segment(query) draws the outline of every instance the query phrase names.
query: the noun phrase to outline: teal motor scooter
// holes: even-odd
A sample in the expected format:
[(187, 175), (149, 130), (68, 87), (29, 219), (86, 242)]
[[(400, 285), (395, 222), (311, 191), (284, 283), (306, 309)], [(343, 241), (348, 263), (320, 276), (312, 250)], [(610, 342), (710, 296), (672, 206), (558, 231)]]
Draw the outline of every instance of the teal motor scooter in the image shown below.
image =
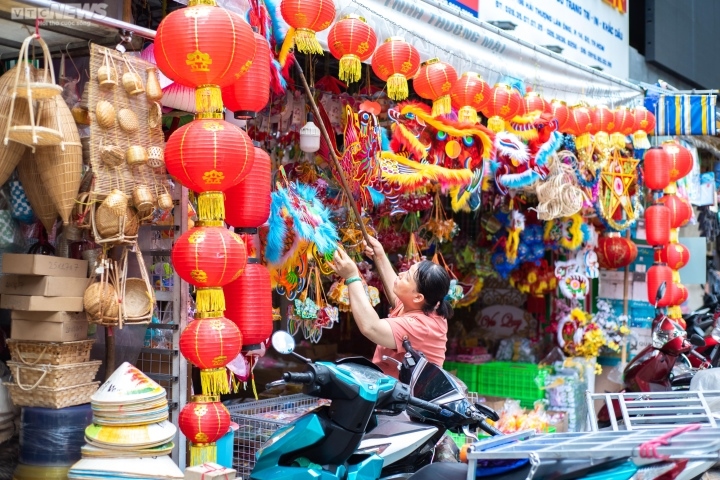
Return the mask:
[(281, 382), (303, 384), (303, 394), (331, 400), (331, 404), (320, 407), (304, 415), (274, 433), (256, 454), (256, 463), (250, 476), (251, 480), (375, 480), (380, 477), (384, 461), (375, 450), (356, 452), (375, 414), (398, 415), (409, 405), (437, 414), (451, 416), (451, 412), (435, 404), (413, 397), (410, 392), (410, 387), (385, 374), (375, 365), (365, 358), (357, 357), (343, 359), (336, 362), (313, 362), (293, 352), (295, 344), (293, 339), (287, 332), (279, 331), (272, 336), (273, 348), (284, 355), (291, 353), (306, 362), (307, 372), (285, 372)]

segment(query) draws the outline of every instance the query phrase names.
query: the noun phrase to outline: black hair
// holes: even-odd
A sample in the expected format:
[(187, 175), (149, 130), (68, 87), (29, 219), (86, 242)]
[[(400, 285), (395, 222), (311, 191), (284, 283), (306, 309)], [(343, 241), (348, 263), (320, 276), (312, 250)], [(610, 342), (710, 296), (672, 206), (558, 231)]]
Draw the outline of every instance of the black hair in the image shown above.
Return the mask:
[(447, 319), (453, 318), (453, 310), (451, 304), (445, 299), (449, 292), (450, 284), (450, 279), (449, 275), (445, 269), (439, 265), (428, 260), (424, 260), (419, 263), (415, 274), (415, 279), (417, 286), (417, 291), (424, 296), (424, 303), (421, 310), (426, 314), (434, 313)]

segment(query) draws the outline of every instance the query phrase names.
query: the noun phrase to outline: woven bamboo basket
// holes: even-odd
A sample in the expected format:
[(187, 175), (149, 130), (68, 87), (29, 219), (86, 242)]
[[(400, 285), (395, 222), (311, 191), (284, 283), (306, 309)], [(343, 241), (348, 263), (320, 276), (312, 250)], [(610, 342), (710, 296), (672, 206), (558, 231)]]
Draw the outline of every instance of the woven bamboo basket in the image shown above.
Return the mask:
[[(155, 300), (155, 294), (142, 253), (138, 245), (136, 244), (124, 248), (121, 260), (123, 267), (123, 274), (121, 278), (122, 289), (121, 293), (123, 300), (121, 307), (121, 315), (123, 323), (136, 324), (143, 324), (151, 322)], [(141, 278), (127, 278), (129, 255), (130, 250), (134, 250), (139, 270), (141, 274)]]
[[(63, 136), (63, 141), (59, 146), (37, 148), (35, 155), (44, 185), (48, 189), (49, 193), (64, 224), (67, 225), (77, 197), (83, 176), (82, 147), (78, 130), (69, 108), (61, 96), (54, 99), (46, 101), (40, 103), (39, 113), (46, 112), (47, 118), (55, 121)], [(50, 110), (54, 110), (54, 114), (50, 115)]]
[[(11, 89), (13, 87), (17, 66), (3, 74), (0, 78), (0, 134), (4, 135), (7, 128), (8, 124), (27, 124), (29, 121), (29, 110), (26, 102), (16, 102), (12, 120), (9, 118), (9, 114), (12, 102)], [(4, 184), (8, 179), (20, 161), (27, 147), (20, 143), (10, 141), (5, 145), (0, 145), (0, 184)], [(32, 69), (34, 74), (34, 67), (27, 65)]]
[(88, 320), (97, 323), (108, 322), (117, 323), (120, 310), (120, 305), (117, 291), (113, 285), (103, 281), (92, 283), (86, 290), (83, 297), (83, 304)]
[(20, 362), (27, 365), (62, 365), (80, 363), (89, 361), (91, 349), (94, 342), (92, 339), (72, 342), (43, 342), (8, 339), (7, 344), (13, 361)]
[(96, 392), (101, 382), (94, 382), (75, 386), (53, 389), (55, 388), (39, 387), (31, 391), (24, 391), (12, 382), (4, 382), (10, 394), (11, 399), (16, 406), (37, 407), (56, 409), (64, 408), (72, 406), (90, 403), (92, 395)]
[(13, 362), (8, 362), (7, 364), (11, 371), (16, 386), (25, 391), (32, 391), (39, 387), (45, 387), (55, 389), (87, 384), (94, 381), (102, 361), (92, 361), (81, 363), (56, 366), (48, 365), (29, 366), (21, 363)]
[(134, 242), (137, 238), (139, 227), (139, 220), (136, 211), (131, 207), (126, 207), (126, 214), (123, 216), (116, 215), (110, 208), (105, 208), (102, 204), (96, 209), (91, 209), (91, 223), (96, 243), (119, 243)]
[(154, 194), (148, 185), (137, 185), (133, 191), (132, 199), (134, 207), (137, 209), (140, 214), (151, 212), (154, 210), (156, 200)]
[(35, 157), (30, 149), (27, 149), (17, 168), (19, 178), (25, 190), (29, 202), (35, 214), (41, 222), (48, 232), (52, 232), (53, 227), (57, 221), (58, 215), (55, 205), (47, 189), (44, 184)]

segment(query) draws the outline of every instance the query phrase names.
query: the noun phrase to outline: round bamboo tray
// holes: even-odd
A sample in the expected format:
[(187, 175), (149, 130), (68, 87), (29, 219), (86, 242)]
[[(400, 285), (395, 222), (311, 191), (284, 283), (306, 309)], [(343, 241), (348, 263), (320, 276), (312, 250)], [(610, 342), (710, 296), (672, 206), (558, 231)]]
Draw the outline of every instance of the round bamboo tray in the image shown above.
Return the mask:
[(86, 314), (93, 319), (109, 318), (111, 319), (119, 317), (120, 305), (117, 291), (114, 286), (108, 283), (97, 282), (90, 285), (86, 290), (83, 297), (83, 303)]
[(15, 89), (16, 95), (21, 98), (31, 98), (34, 100), (43, 100), (52, 98), (63, 93), (63, 88), (59, 85), (53, 83), (41, 82), (33, 82), (29, 84), (20, 83)]
[(145, 320), (152, 313), (153, 303), (153, 299), (152, 295), (148, 290), (148, 286), (144, 279), (140, 278), (127, 278), (125, 282), (125, 292), (123, 306), (124, 314), (126, 321), (130, 322), (134, 319), (141, 319)]

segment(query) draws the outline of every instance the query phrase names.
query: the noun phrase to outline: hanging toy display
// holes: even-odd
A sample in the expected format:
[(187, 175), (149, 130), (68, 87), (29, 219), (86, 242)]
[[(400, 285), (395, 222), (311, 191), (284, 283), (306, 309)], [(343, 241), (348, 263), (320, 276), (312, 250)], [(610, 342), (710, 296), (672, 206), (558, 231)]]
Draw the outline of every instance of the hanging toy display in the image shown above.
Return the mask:
[(320, 272), (317, 267), (312, 267), (309, 274), (307, 288), (288, 308), (288, 330), (291, 335), (295, 335), (301, 330), (305, 339), (315, 343), (319, 342), (322, 335), (322, 330), (332, 328), (339, 320), (339, 312), (338, 308), (329, 304), (321, 281)]

